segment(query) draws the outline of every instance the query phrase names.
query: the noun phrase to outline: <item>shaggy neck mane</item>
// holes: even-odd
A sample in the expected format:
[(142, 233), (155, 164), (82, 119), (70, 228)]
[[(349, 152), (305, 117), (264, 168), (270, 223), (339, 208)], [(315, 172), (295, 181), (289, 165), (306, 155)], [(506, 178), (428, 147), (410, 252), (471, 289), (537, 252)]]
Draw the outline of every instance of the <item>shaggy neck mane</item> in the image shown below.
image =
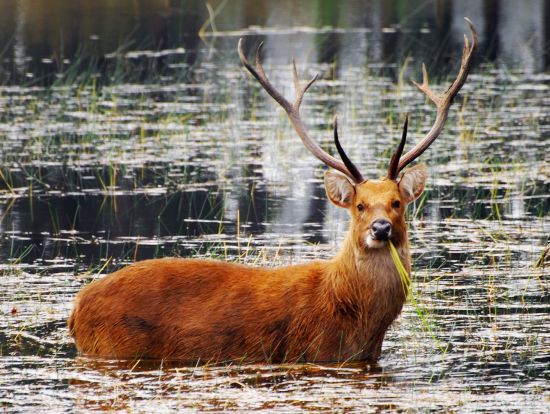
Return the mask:
[[(346, 314), (352, 315), (360, 318), (364, 316), (364, 310), (371, 307), (373, 301), (380, 302), (380, 306), (386, 306), (390, 303), (395, 303), (395, 298), (401, 298), (400, 308), (405, 301), (409, 286), (404, 287), (390, 252), (389, 246), (378, 248), (369, 248), (361, 249), (354, 240), (353, 233), (349, 230), (339, 252), (333, 260), (329, 262), (326, 283), (327, 293), (333, 298), (333, 306)], [(406, 233), (396, 248), (403, 264), (408, 273), (410, 273), (410, 253)]]

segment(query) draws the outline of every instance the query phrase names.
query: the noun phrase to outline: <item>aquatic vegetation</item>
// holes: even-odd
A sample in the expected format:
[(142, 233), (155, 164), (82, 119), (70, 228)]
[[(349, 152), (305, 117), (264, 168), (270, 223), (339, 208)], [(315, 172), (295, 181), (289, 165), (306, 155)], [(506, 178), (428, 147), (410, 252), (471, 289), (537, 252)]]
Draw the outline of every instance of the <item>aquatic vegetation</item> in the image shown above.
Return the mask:
[[(414, 267), (411, 275), (414, 300), (388, 334), (380, 366), (211, 366), (183, 367), (167, 363), (98, 361), (77, 357), (65, 326), (73, 297), (82, 285), (136, 259), (173, 255), (211, 257), (269, 266), (332, 256), (348, 219), (326, 202), (322, 186), (322, 167), (298, 142), (284, 117), (262, 93), (242, 86), (246, 79), (234, 54), (220, 54), (196, 64), (189, 78), (173, 75), (141, 83), (116, 81), (99, 85), (90, 78), (42, 87), (0, 86), (0, 207), (1, 347), (0, 375), (11, 380), (0, 384), (0, 405), (8, 410), (50, 407), (54, 410), (97, 409), (145, 411), (155, 409), (321, 411), (337, 408), (343, 411), (476, 410), (544, 411), (549, 396), (550, 332), (549, 269), (546, 251), (550, 233), (550, 127), (549, 74), (532, 75), (489, 67), (476, 67), (453, 109), (444, 132), (424, 158), (430, 173), (427, 192), (409, 211)], [(399, 116), (409, 111), (411, 142), (432, 126), (432, 110), (408, 82), (398, 82), (395, 78), (418, 79), (412, 65), (384, 66), (373, 61), (361, 68), (337, 64), (314, 64), (310, 74), (320, 72), (322, 78), (309, 93), (307, 108), (310, 127), (323, 148), (332, 149), (330, 127), (326, 120), (338, 113), (344, 147), (364, 170), (384, 175), (388, 143), (399, 139)], [(285, 88), (290, 67), (287, 61), (274, 72), (273, 82)], [(219, 50), (236, 50), (232, 39), (219, 39)]]

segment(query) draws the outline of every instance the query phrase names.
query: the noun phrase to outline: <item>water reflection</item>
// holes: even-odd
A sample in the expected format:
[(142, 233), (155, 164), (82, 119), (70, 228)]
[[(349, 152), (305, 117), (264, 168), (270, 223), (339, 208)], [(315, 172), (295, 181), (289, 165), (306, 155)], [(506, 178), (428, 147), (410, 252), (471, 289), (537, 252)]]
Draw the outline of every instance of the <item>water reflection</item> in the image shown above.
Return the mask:
[[(13, 7), (0, 15), (0, 37), (11, 40), (2, 59), (4, 82), (16, 83), (25, 78), (58, 84), (50, 88), (11, 85), (0, 88), (0, 325), (0, 376), (11, 380), (0, 384), (0, 403), (7, 411), (42, 410), (60, 411), (113, 409), (141, 411), (211, 410), (218, 411), (433, 411), (548, 411), (548, 267), (533, 267), (549, 243), (550, 225), (550, 114), (548, 62), (543, 55), (548, 36), (548, 2), (528, 1), (517, 14), (511, 1), (418, 2), (350, 1), (336, 7), (330, 2), (228, 2), (202, 43), (196, 34), (208, 15), (201, 1), (104, 2), (6, 1)], [(131, 261), (162, 256), (205, 256), (271, 266), (332, 257), (347, 226), (347, 213), (328, 204), (322, 182), (323, 166), (304, 149), (278, 107), (242, 70), (235, 55), (236, 37), (246, 33), (248, 51), (264, 39), (266, 68), (273, 82), (291, 97), (290, 56), (298, 56), (300, 76), (322, 75), (303, 103), (303, 113), (314, 138), (329, 152), (333, 151), (330, 122), (338, 114), (342, 140), (351, 157), (373, 178), (382, 175), (400, 132), (401, 114), (411, 112), (410, 141), (418, 140), (432, 126), (434, 110), (408, 82), (417, 77), (421, 60), (428, 62), (437, 91), (447, 86), (437, 78), (453, 76), (461, 48), (464, 14), (472, 16), (482, 36), (484, 53), (452, 109), (444, 133), (422, 159), (429, 167), (430, 177), (425, 198), (409, 209), (417, 306), (410, 302), (386, 341), (380, 366), (257, 366), (187, 367), (132, 361), (131, 365), (78, 358), (65, 326), (73, 297), (83, 284)], [(99, 60), (86, 71), (104, 77), (100, 82), (73, 82), (82, 72), (69, 70), (79, 45), (88, 42)], [(496, 69), (490, 63), (502, 60), (521, 71)], [(159, 53), (127, 54), (138, 49), (163, 50)], [(127, 37), (136, 24), (149, 30)]]
[[(123, 76), (139, 79), (146, 75), (143, 65), (135, 65), (136, 60), (149, 63), (144, 68), (162, 74), (176, 67), (183, 69), (211, 59), (216, 36), (232, 34), (239, 36), (248, 32), (265, 35), (275, 64), (287, 62), (292, 55), (301, 61), (332, 63), (337, 55), (346, 66), (363, 67), (366, 62), (393, 62), (400, 64), (411, 50), (434, 69), (455, 56), (448, 51), (462, 44), (463, 16), (469, 16), (476, 24), (481, 38), (479, 62), (499, 62), (534, 73), (548, 69), (550, 62), (548, 54), (550, 4), (548, 0), (527, 0), (518, 8), (516, 2), (507, 0), (463, 1), (454, 0), (438, 1), (349, 1), (344, 3), (307, 1), (303, 2), (234, 1), (212, 3), (213, 11), (217, 12), (213, 24), (208, 24), (210, 16), (204, 2), (199, 0), (180, 2), (162, 0), (148, 1), (82, 1), (70, 3), (61, 0), (47, 1), (8, 0), (1, 4), (0, 44), (4, 50), (1, 71), (3, 82), (49, 83), (78, 76), (97, 76), (102, 77)], [(166, 50), (179, 48), (188, 52), (178, 57), (136, 55), (125, 52), (139, 50)], [(201, 27), (206, 45), (198, 38)], [(336, 39), (332, 33), (349, 33)]]
[[(325, 198), (319, 162), (304, 149), (276, 104), (242, 73), (236, 62), (221, 61), (225, 68), (220, 78), (217, 66), (197, 68), (198, 76), (213, 82), (200, 88), (193, 85), (118, 85), (102, 89), (99, 96), (93, 88), (57, 88), (45, 96), (40, 88), (4, 88), (0, 132), (11, 138), (0, 141), (3, 159), (1, 187), (3, 191), (1, 230), (15, 234), (5, 241), (4, 260), (26, 250), (27, 239), (34, 240), (37, 254), (28, 256), (27, 261), (51, 251), (41, 249), (44, 239), (66, 233), (78, 237), (94, 236), (102, 243), (74, 242), (83, 246), (88, 263), (115, 252), (128, 259), (135, 239), (121, 242), (122, 248), (104, 249), (122, 237), (140, 238), (178, 245), (182, 238), (206, 234), (216, 237), (241, 231), (256, 236), (264, 234), (302, 234), (308, 242), (335, 242), (345, 229), (345, 213), (331, 208)], [(547, 147), (550, 122), (544, 75), (516, 77), (495, 71), (487, 75), (473, 74), (465, 88), (466, 105), (454, 107), (444, 136), (422, 157), (430, 167), (430, 193), (416, 216), (434, 221), (452, 219), (528, 220), (546, 215), (549, 209)], [(336, 80), (327, 65), (311, 65), (307, 70), (300, 68), (301, 77), (320, 72), (323, 78), (309, 91), (302, 111), (315, 139), (330, 151), (334, 152), (329, 125), (335, 113), (339, 115), (342, 140), (352, 158), (373, 178), (382, 173), (399, 134), (398, 115), (408, 110), (412, 115), (411, 140), (418, 140), (432, 124), (433, 110), (408, 83), (394, 84), (389, 77), (372, 76), (350, 67)], [(290, 66), (270, 64), (268, 71), (275, 85), (290, 85)], [(159, 254), (155, 249), (142, 247), (138, 258)], [(197, 243), (171, 252), (189, 255)], [(472, 134), (484, 137), (473, 141)]]

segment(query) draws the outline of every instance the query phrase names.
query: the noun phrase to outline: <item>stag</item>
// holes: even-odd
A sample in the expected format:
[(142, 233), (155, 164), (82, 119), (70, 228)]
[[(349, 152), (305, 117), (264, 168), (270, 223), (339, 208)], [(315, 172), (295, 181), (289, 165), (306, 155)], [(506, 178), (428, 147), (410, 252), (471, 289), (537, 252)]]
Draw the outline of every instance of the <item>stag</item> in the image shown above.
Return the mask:
[(477, 40), (476, 32), (470, 20), (466, 19), (472, 35), (472, 45), (466, 35), (459, 74), (444, 94), (438, 95), (429, 87), (427, 70), (423, 65), (423, 83), (414, 85), (437, 107), (435, 122), (427, 134), (404, 155), (408, 118), (405, 123), (401, 140), (389, 163), (386, 176), (381, 179), (365, 179), (343, 150), (334, 124), (334, 139), (341, 161), (325, 152), (312, 140), (300, 115), (300, 108), (305, 94), (317, 77), (304, 84), (299, 81), (294, 61), (292, 71), (296, 94), (293, 102), (288, 101), (268, 80), (261, 63), (261, 44), (257, 51), (255, 68), (246, 59), (241, 38), (238, 44), (238, 54), (243, 65), (265, 90), (286, 112), (296, 132), (308, 150), (330, 168), (324, 175), (326, 193), (331, 203), (348, 210), (351, 218), (349, 229), (338, 254), (330, 260), (273, 268), (250, 267), (234, 263), (200, 259), (166, 258), (136, 262), (86, 286), (77, 295), (68, 325), (79, 351), (87, 355), (125, 359), (142, 358), (212, 361), (270, 362), (379, 360), (385, 332), (402, 310), (409, 286), (402, 282), (390, 253), (389, 244), (393, 244), (405, 269), (410, 273), (411, 261), (405, 214), (406, 207), (423, 192), (427, 175), (426, 169), (422, 164), (403, 170), (427, 149), (441, 133), (454, 98), (466, 81)]

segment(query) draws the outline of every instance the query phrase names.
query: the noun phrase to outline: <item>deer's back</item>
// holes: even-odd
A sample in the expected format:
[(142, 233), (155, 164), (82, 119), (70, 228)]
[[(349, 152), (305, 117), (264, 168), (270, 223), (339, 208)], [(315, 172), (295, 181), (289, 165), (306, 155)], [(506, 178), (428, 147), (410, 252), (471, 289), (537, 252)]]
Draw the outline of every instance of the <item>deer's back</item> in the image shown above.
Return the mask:
[(173, 358), (189, 360), (228, 359), (283, 360), (293, 346), (309, 339), (297, 334), (301, 329), (310, 332), (305, 325), (309, 324), (304, 315), (311, 319), (319, 309), (319, 281), (323, 265), (319, 262), (311, 264), (278, 269), (263, 269), (216, 261), (187, 259), (156, 259), (136, 263), (111, 274), (83, 288), (76, 298), (74, 309), (69, 321), (69, 327), (79, 350), (89, 355), (106, 356), (121, 358)]

